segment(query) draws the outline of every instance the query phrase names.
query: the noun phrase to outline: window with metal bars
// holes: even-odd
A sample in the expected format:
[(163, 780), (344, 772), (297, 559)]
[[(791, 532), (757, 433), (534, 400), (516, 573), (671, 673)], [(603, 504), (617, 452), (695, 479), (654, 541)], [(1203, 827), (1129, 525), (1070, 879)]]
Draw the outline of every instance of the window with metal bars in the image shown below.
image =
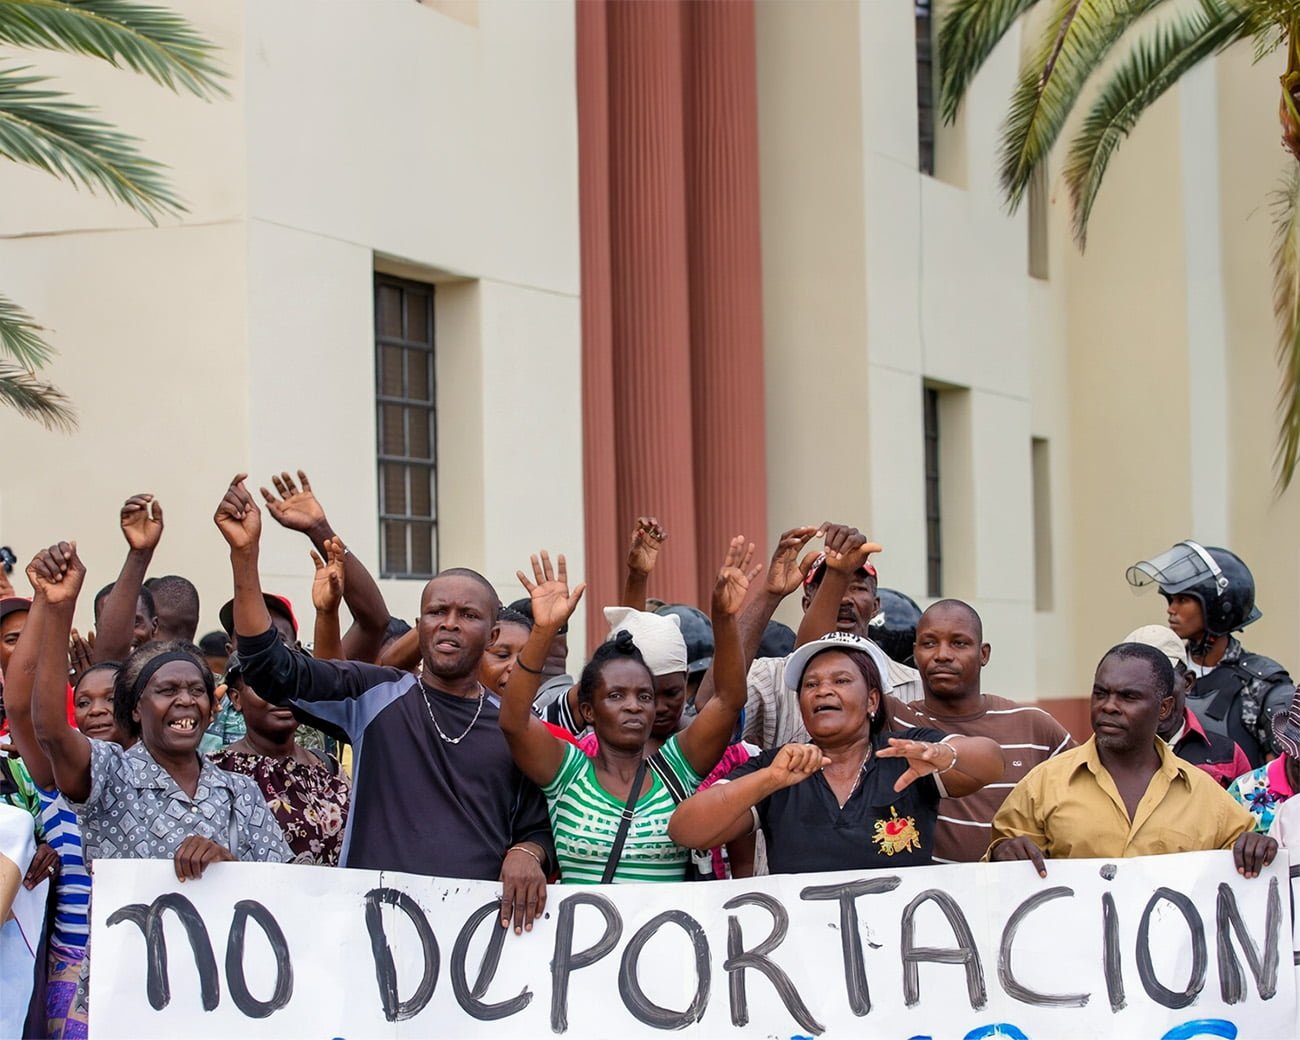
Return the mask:
[(927, 569), (927, 597), (938, 598), (942, 596), (942, 545), (940, 479), (939, 391), (926, 386), (923, 390), (924, 466)]
[(914, 0), (917, 93), (919, 168), (921, 172), (933, 176), (935, 172), (935, 132), (934, 81), (932, 19), (933, 0)]
[(437, 570), (436, 423), (434, 357), (434, 287), (378, 273), (374, 274), (376, 366), (377, 446), (380, 534), (380, 574), (387, 578), (429, 578)]

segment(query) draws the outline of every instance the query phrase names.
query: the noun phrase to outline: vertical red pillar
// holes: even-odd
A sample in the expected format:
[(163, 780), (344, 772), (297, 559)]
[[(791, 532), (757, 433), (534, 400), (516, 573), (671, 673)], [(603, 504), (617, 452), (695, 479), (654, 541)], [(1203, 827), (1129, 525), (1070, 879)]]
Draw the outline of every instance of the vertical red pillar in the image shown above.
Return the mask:
[(714, 0), (686, 4), (685, 92), (689, 269), (695, 498), (697, 503), (698, 588), (702, 604), (707, 602), (722, 552), (730, 536), (742, 533), (766, 551), (766, 464), (755, 26), (753, 0)]
[(619, 524), (616, 493), (616, 449), (610, 241), (609, 102), (608, 82), (606, 8), (604, 0), (581, 0), (576, 5), (576, 51), (581, 292), (585, 573), (578, 578), (587, 582), (587, 642), (590, 647), (603, 638), (607, 630), (599, 607), (617, 602), (620, 595), (618, 563)]
[(608, 41), (611, 283), (613, 306), (614, 378), (618, 521), (629, 533), (636, 514), (655, 512), (671, 537), (651, 584), (651, 594), (669, 600), (695, 601), (697, 587), (691, 405), (690, 321), (688, 300), (683, 105), (682, 4), (677, 0), (621, 0), (606, 7)]

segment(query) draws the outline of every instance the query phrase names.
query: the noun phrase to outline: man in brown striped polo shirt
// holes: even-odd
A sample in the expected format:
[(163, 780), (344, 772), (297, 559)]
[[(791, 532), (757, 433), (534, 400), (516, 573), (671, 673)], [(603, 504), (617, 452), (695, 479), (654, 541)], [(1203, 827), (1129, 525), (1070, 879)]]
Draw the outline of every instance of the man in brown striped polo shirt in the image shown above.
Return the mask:
[(989, 845), (992, 819), (1013, 787), (1035, 766), (1076, 743), (1060, 723), (1039, 708), (981, 692), (981, 672), (990, 655), (978, 613), (966, 602), (950, 599), (936, 602), (925, 611), (918, 623), (914, 659), (921, 676), (924, 698), (908, 705), (889, 697), (889, 711), (893, 728), (930, 727), (952, 734), (990, 737), (1002, 747), (1006, 765), (1002, 780), (962, 799), (941, 799), (935, 839), (934, 863), (979, 861)]

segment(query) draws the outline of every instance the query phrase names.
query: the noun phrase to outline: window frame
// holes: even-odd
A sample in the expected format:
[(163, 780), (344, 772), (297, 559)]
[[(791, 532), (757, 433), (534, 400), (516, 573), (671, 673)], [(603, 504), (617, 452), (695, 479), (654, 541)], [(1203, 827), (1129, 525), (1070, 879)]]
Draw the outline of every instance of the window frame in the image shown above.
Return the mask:
[[(438, 458), (435, 285), (375, 271), (373, 284), (375, 391), (375, 437), (379, 542), (379, 577), (387, 579), (426, 580), (438, 572), (439, 536), (437, 480)], [(402, 417), (402, 455), (386, 451), (385, 409), (398, 408)], [(407, 352), (426, 354), (427, 397), (412, 396), (411, 375)], [(385, 348), (401, 351), (401, 381), (399, 394), (385, 392)], [(397, 290), (401, 335), (384, 331), (383, 290)], [(404, 512), (394, 512), (387, 509), (388, 476), (394, 466), (402, 468)], [(412, 417), (418, 414), (426, 418), (429, 458), (413, 456)], [(413, 513), (413, 479), (422, 474), (429, 480), (429, 515)], [(395, 525), (401, 525), (404, 537), (402, 568), (395, 568), (389, 554), (389, 536)], [(418, 524), (429, 526), (428, 568), (415, 568)], [(410, 326), (410, 297), (417, 294), (426, 298), (419, 339)]]

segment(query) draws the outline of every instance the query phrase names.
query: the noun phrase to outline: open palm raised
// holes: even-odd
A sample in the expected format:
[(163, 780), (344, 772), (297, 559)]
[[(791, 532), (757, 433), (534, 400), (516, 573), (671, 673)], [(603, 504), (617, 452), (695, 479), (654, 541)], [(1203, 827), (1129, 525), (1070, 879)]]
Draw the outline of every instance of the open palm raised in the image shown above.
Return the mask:
[(751, 581), (758, 575), (762, 568), (752, 563), (755, 550), (754, 543), (746, 541), (743, 535), (737, 535), (731, 541), (714, 587), (712, 601), (715, 612), (734, 616), (740, 609), (748, 592)]
[(535, 628), (557, 629), (568, 621), (583, 596), (586, 587), (585, 583), (580, 584), (571, 592), (568, 585), (566, 560), (563, 554), (558, 555), (554, 567), (547, 551), (542, 550), (539, 555), (532, 555), (530, 559), (534, 580), (530, 580), (521, 570), (515, 573), (530, 596)]

